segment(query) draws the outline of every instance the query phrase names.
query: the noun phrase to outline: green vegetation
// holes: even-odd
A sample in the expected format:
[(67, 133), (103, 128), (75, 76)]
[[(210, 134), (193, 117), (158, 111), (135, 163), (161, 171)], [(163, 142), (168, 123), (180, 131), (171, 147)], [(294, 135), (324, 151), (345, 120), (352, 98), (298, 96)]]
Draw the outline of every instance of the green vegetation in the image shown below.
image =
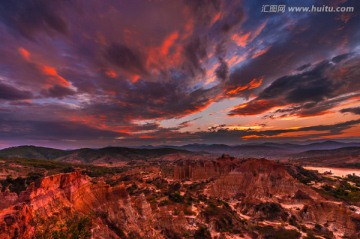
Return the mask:
[(16, 158), (13, 158), (9, 159), (4, 159), (4, 161), (8, 164), (12, 163), (27, 167), (31, 167), (39, 169), (54, 170), (58, 173), (59, 172), (65, 168), (72, 166), (72, 164), (68, 163), (61, 162), (48, 160), (36, 159), (28, 159)]
[(348, 181), (355, 183), (357, 187), (360, 187), (360, 177), (355, 175), (356, 174), (349, 174), (345, 179)]
[(172, 229), (166, 228), (165, 228), (161, 231), (164, 236), (165, 234), (165, 238), (177, 239), (181, 239), (182, 237)]
[(303, 225), (302, 227), (302, 231), (308, 234), (307, 235), (305, 238), (306, 239), (316, 239), (325, 238), (327, 239), (334, 238), (334, 237), (333, 233), (326, 228), (327, 227), (325, 223), (324, 227), (319, 224), (315, 224), (315, 226), (311, 229)]
[(299, 228), (299, 223), (298, 225), (297, 220), (295, 216), (293, 215), (291, 215), (289, 219), (289, 224), (291, 225)]
[(279, 239), (291, 239), (300, 238), (301, 235), (298, 231), (294, 230), (287, 230), (283, 228), (282, 228), (278, 230), (277, 230), (274, 235), (274, 238)]
[(64, 223), (61, 223), (60, 218), (53, 217), (46, 219), (37, 218), (33, 223), (35, 227), (35, 237), (38, 239), (86, 239), (91, 238), (91, 234), (90, 229), (92, 224), (90, 216), (81, 216), (77, 214), (74, 215)]
[(229, 206), (225, 204), (220, 200), (214, 201), (216, 200), (209, 200), (211, 201), (207, 201), (208, 205), (202, 213), (201, 213), (207, 223), (212, 222), (214, 223), (215, 229), (216, 231), (223, 232), (228, 232), (237, 234), (241, 233), (241, 228), (243, 228), (243, 221), (238, 217), (237, 213), (232, 210)]
[(297, 239), (301, 237), (301, 232), (300, 234), (297, 230), (291, 229), (293, 230), (288, 230), (284, 228), (277, 229), (271, 226), (266, 226), (262, 227), (260, 226), (256, 226), (255, 229), (266, 238), (277, 239)]
[(306, 239), (321, 239), (321, 237), (316, 236), (312, 233), (308, 233), (306, 237), (303, 238)]
[(358, 202), (360, 202), (360, 190), (359, 188), (348, 183), (347, 181), (343, 180), (344, 181), (340, 181), (340, 182), (337, 186), (333, 187), (326, 184), (322, 186), (322, 192), (326, 194), (330, 195), (336, 198), (341, 199), (347, 202), (353, 203)]
[(189, 187), (189, 190), (195, 191), (203, 189), (209, 182), (210, 180), (208, 181), (207, 179), (206, 181), (196, 182), (195, 182), (190, 185), (189, 185), (188, 189)]
[(129, 169), (129, 167), (106, 167), (90, 165), (78, 164), (73, 164), (62, 162), (47, 160), (35, 159), (31, 159), (12, 158), (8, 159), (0, 159), (4, 161), (2, 165), (3, 168), (16, 172), (17, 175), (23, 175), (13, 179), (10, 175), (5, 179), (0, 180), (0, 184), (2, 185), (2, 191), (6, 190), (8, 187), (10, 191), (18, 194), (23, 191), (33, 182), (35, 182), (35, 186), (37, 187), (40, 181), (45, 175), (48, 176), (60, 173), (68, 173), (73, 172), (77, 170), (81, 170), (83, 174), (85, 174), (91, 177), (101, 177), (109, 175), (115, 175), (123, 172)]
[(122, 173), (128, 169), (128, 167), (106, 167), (90, 165), (77, 165), (78, 167), (85, 168), (82, 172), (87, 175), (91, 177), (100, 177), (108, 175), (114, 175)]
[(293, 166), (287, 168), (288, 172), (295, 178), (302, 183), (308, 185), (310, 182), (315, 181), (317, 182), (321, 180), (321, 178), (316, 172), (309, 170), (307, 170), (300, 166)]
[(176, 203), (182, 203), (184, 202), (184, 198), (179, 194), (181, 193), (177, 191), (175, 192), (170, 192), (168, 195), (169, 200), (170, 200)]
[(13, 157), (12, 156), (16, 157), (20, 156), (22, 158), (32, 159), (33, 158), (48, 160), (54, 159), (65, 155), (69, 153), (69, 151), (62, 150), (50, 148), (34, 146), (19, 146), (17, 147), (13, 147), (4, 149), (0, 151), (0, 157), (9, 158)]
[(191, 210), (192, 209), (187, 207), (183, 210), (184, 214), (184, 215), (191, 216), (192, 215), (196, 215), (196, 213)]
[(347, 163), (342, 165), (341, 166), (341, 167), (346, 168), (351, 168), (360, 169), (360, 163)]
[(210, 233), (207, 227), (203, 225), (200, 225), (198, 229), (195, 231), (194, 235), (194, 239), (210, 239), (212, 238)]
[(131, 186), (127, 187), (126, 190), (130, 195), (135, 195), (136, 191), (137, 193), (138, 186), (134, 183), (132, 183)]
[(28, 169), (32, 169), (38, 171), (42, 171), (46, 170), (48, 175), (60, 173), (66, 173), (73, 172), (80, 169), (85, 174), (91, 177), (99, 177), (109, 175), (114, 175), (125, 172), (130, 167), (107, 167), (99, 166), (84, 164), (74, 164), (63, 162), (47, 160), (35, 159), (30, 159), (13, 158), (9, 159), (0, 159), (5, 161), (3, 167), (10, 168), (13, 164), (19, 165)]
[(0, 180), (0, 184), (2, 185), (2, 191), (5, 191), (6, 188), (9, 188), (10, 191), (19, 194), (23, 191), (33, 182), (38, 182), (38, 180), (44, 176), (42, 173), (37, 173), (31, 172), (25, 178), (21, 177), (14, 179), (10, 176), (9, 176), (4, 180)]
[(172, 203), (168, 200), (163, 200), (159, 202), (158, 206), (160, 207), (169, 205)]
[(265, 219), (270, 220), (274, 220), (282, 218), (284, 220), (286, 220), (288, 216), (288, 215), (283, 209), (280, 204), (276, 203), (269, 202), (265, 202), (265, 203), (256, 204), (255, 209), (257, 212), (261, 212), (264, 218)]
[(166, 188), (168, 186), (168, 182), (162, 178), (158, 177), (159, 178), (155, 178), (152, 182), (151, 180), (147, 181), (147, 183), (151, 183), (157, 188), (161, 190)]

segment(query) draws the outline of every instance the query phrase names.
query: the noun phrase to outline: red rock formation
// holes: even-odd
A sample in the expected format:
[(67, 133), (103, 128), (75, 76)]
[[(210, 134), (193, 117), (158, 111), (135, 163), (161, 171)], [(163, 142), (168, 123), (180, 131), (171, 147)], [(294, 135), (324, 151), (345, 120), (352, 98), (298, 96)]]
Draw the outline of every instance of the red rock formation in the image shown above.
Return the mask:
[[(273, 217), (279, 218), (283, 217), (286, 219), (290, 214), (284, 213), (287, 211), (296, 216), (297, 219), (303, 223), (317, 223), (322, 225), (327, 222), (332, 229), (344, 232), (350, 234), (357, 230), (357, 223), (359, 216), (349, 210), (349, 208), (341, 203), (326, 200), (318, 193), (309, 187), (301, 183), (291, 175), (289, 173), (286, 166), (275, 162), (263, 159), (257, 159), (241, 160), (220, 159), (212, 161), (192, 161), (190, 160), (176, 164), (174, 171), (174, 178), (179, 179), (204, 180), (212, 178), (215, 179), (209, 183), (205, 191), (208, 197), (218, 198), (228, 201), (238, 201), (236, 209), (240, 212), (254, 218), (260, 217), (265, 218), (269, 216), (264, 214), (262, 207), (271, 207), (279, 208)], [(298, 210), (291, 210), (282, 208), (282, 203), (298, 208)], [(274, 204), (266, 204), (270, 202)]]
[(2, 192), (2, 188), (0, 186), (0, 210), (1, 210), (10, 206), (11, 205), (13, 205), (18, 199), (18, 195), (16, 193), (12, 192), (8, 191), (10, 190), (4, 190), (6, 191)]
[(208, 189), (207, 193), (210, 195), (221, 198), (234, 198), (238, 196), (271, 200), (277, 201), (281, 200), (283, 201), (292, 200), (297, 192), (301, 190), (314, 199), (322, 198), (317, 193), (299, 182), (288, 173), (285, 166), (269, 160), (261, 159), (256, 159), (254, 160), (246, 160), (240, 161), (232, 171), (227, 174), (220, 177), (213, 182)]
[(158, 233), (151, 227), (152, 215), (150, 206), (143, 195), (136, 197), (132, 200), (126, 191), (125, 187), (121, 184), (115, 187), (111, 187), (101, 181), (96, 184), (91, 183), (88, 177), (80, 174), (79, 172), (63, 174), (45, 177), (36, 188), (34, 183), (25, 191), (21, 193), (16, 205), (1, 211), (0, 218), (0, 238), (4, 239), (11, 238), (16, 235), (24, 239), (33, 237), (36, 231), (43, 230), (40, 228), (36, 228), (36, 221), (45, 220), (56, 217), (57, 223), (64, 222), (77, 212), (86, 215), (90, 213), (96, 213), (103, 216), (93, 222), (95, 224), (93, 234), (111, 235), (115, 238), (120, 238), (120, 234), (124, 231), (134, 231), (138, 233), (142, 236), (155, 237)]
[(198, 180), (204, 180), (214, 178), (227, 174), (235, 168), (236, 164), (232, 159), (228, 158), (222, 158), (215, 160), (182, 160), (175, 163), (174, 167), (173, 178), (182, 180), (187, 179), (195, 181)]
[(330, 225), (330, 229), (335, 230), (339, 230), (343, 231), (349, 235), (350, 235), (355, 231), (359, 231), (359, 227), (358, 229), (355, 220), (360, 221), (360, 215), (350, 211), (343, 203), (337, 203), (326, 201), (321, 201), (317, 202), (314, 202), (305, 206), (300, 212), (299, 210), (298, 216), (303, 222), (307, 223), (311, 223), (316, 222), (322, 225), (326, 223)]

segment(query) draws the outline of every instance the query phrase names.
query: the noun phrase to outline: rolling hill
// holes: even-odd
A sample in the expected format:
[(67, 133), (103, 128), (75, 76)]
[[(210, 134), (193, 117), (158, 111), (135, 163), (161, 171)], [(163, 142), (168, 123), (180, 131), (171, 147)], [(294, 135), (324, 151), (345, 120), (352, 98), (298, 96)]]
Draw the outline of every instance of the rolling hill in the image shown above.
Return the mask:
[(109, 147), (97, 149), (85, 148), (70, 150), (64, 150), (33, 146), (21, 146), (17, 147), (13, 147), (0, 150), (0, 158), (18, 158), (31, 159), (54, 160), (63, 162), (84, 163), (109, 163), (136, 160), (144, 160), (174, 155), (179, 156), (192, 155), (193, 153), (182, 149), (164, 148), (144, 149), (120, 147)]

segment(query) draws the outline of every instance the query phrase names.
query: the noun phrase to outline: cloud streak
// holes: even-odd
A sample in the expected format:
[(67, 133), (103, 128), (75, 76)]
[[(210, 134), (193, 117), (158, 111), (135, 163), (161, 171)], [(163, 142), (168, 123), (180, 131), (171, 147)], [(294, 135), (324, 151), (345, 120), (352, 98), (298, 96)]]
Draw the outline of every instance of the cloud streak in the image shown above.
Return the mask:
[[(360, 87), (359, 81), (357, 80), (360, 76), (360, 72), (357, 66), (360, 62), (359, 55), (340, 55), (329, 60), (323, 61), (298, 74), (292, 75), (284, 76), (274, 81), (270, 86), (266, 88), (254, 99), (247, 103), (238, 106), (229, 113), (231, 115), (254, 115), (266, 112), (276, 107), (287, 107), (287, 109), (278, 110), (277, 112), (285, 112), (302, 116), (320, 114), (342, 102), (333, 98), (359, 91)], [(342, 100), (349, 98), (343, 97)]]

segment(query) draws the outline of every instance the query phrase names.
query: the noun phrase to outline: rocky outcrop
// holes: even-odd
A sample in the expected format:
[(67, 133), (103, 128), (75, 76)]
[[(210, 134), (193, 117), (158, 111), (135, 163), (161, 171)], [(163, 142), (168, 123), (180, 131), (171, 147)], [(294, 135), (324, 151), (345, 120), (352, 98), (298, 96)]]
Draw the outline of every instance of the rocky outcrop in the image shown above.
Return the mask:
[(201, 180), (205, 180), (218, 177), (222, 175), (226, 175), (236, 167), (236, 161), (230, 157), (224, 156), (216, 160), (181, 160), (174, 163), (173, 173), (172, 178), (180, 180), (190, 180), (194, 181)]
[[(271, 161), (263, 159), (248, 159), (244, 160), (225, 158), (215, 160), (183, 161), (175, 164), (173, 177), (177, 179), (202, 180), (213, 179), (206, 186), (205, 193), (208, 197), (213, 198), (221, 199), (227, 202), (236, 202), (233, 207), (241, 214), (246, 215), (253, 219), (288, 221), (292, 215), (297, 220), (302, 223), (309, 224), (327, 224), (332, 231), (341, 231), (348, 235), (352, 235), (357, 227), (358, 216), (345, 205), (339, 202), (329, 201), (321, 196), (318, 192), (300, 182), (290, 174), (287, 166)], [(281, 207), (284, 203), (285, 207)]]
[(2, 189), (0, 186), (0, 210), (4, 209), (15, 203), (18, 199), (18, 195), (14, 192), (10, 192), (8, 189), (3, 191), (2, 193)]
[(216, 179), (209, 187), (207, 191), (208, 194), (217, 197), (226, 199), (235, 198), (242, 198), (246, 197), (271, 200), (276, 201), (283, 201), (294, 200), (296, 193), (300, 190), (313, 199), (317, 199), (322, 198), (317, 193), (299, 182), (288, 173), (285, 166), (269, 160), (261, 159), (255, 159), (253, 160), (245, 160), (238, 162), (235, 168), (230, 172)]
[[(37, 232), (49, 229), (54, 232), (60, 224), (66, 224), (66, 221), (73, 216), (78, 214), (86, 216), (92, 213), (99, 216), (92, 223), (92, 232), (94, 236), (99, 235), (99, 238), (108, 238), (108, 236), (115, 238), (122, 238), (128, 232), (136, 232), (138, 235), (149, 238), (156, 238), (158, 233), (153, 228), (151, 207), (143, 195), (136, 197), (130, 197), (127, 192), (123, 184), (112, 187), (101, 181), (95, 184), (91, 182), (89, 178), (78, 172), (72, 172), (74, 173), (62, 174), (46, 177), (37, 185), (33, 184), (29, 186), (27, 190), (21, 193), (15, 206), (10, 207), (1, 211), (0, 218), (0, 238), (8, 239), (18, 236), (21, 238), (31, 238), (35, 236)], [(50, 225), (50, 219), (54, 219), (55, 224)]]
[(311, 223), (316, 222), (321, 225), (328, 224), (330, 229), (337, 231), (338, 230), (344, 231), (348, 235), (352, 235), (353, 231), (358, 231), (356, 221), (360, 221), (360, 215), (350, 211), (348, 207), (341, 203), (337, 203), (325, 201), (321, 201), (319, 202), (314, 202), (311, 204), (306, 205), (300, 210), (298, 214), (298, 218), (302, 221), (306, 223)]

